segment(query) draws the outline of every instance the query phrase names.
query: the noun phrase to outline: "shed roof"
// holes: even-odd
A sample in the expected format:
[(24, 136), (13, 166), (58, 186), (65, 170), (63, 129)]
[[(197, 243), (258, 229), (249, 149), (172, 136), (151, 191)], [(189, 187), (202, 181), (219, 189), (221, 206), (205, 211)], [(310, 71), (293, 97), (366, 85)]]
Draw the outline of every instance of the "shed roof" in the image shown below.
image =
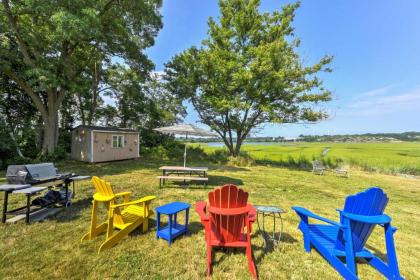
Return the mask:
[(80, 125), (72, 129), (74, 130), (79, 128), (83, 128), (89, 130), (101, 131), (118, 132), (127, 132), (138, 133), (138, 131), (132, 129), (126, 128), (110, 127), (94, 126)]

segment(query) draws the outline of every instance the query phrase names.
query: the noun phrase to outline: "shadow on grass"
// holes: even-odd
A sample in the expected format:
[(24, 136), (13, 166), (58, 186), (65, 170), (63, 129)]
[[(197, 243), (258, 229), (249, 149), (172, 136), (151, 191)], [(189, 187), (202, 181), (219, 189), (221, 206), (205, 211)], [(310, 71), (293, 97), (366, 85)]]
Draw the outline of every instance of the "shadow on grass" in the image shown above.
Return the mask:
[[(185, 235), (187, 236), (191, 236), (197, 234), (202, 233), (204, 239), (204, 228), (200, 222), (192, 221), (194, 222), (189, 222), (188, 226), (188, 230)], [(142, 235), (150, 233), (151, 234), (155, 234), (156, 232), (156, 220), (154, 219), (149, 219), (149, 228), (148, 232), (144, 233), (143, 233), (141, 225), (129, 234), (135, 236)], [(160, 223), (161, 228), (163, 228), (167, 226), (169, 224), (165, 221), (161, 221), (161, 225)], [(184, 224), (185, 220), (183, 219), (181, 220), (176, 221), (181, 224)]]
[(222, 186), (226, 184), (243, 185), (243, 181), (241, 179), (229, 177), (227, 176), (209, 176), (209, 182), (212, 184), (189, 184), (187, 181), (186, 183), (182, 181), (175, 181), (165, 182), (165, 184), (160, 188), (162, 189), (169, 188), (167, 189), (175, 188), (194, 189), (207, 190), (211, 190), (216, 187)]
[(159, 188), (162, 189), (182, 189), (201, 190), (211, 190), (215, 187), (208, 185), (202, 184), (200, 185), (196, 184), (192, 184), (181, 182), (176, 182), (176, 181), (174, 182), (166, 183)]
[(243, 185), (243, 181), (241, 179), (229, 177), (227, 176), (209, 176), (209, 183), (210, 181), (212, 185), (217, 186), (222, 186), (226, 184), (233, 184), (238, 186), (239, 185)]
[(102, 163), (89, 163), (73, 161), (67, 161), (59, 162), (57, 165), (60, 171), (71, 172), (83, 175), (99, 176), (99, 177), (107, 175), (116, 175), (135, 171), (142, 170), (157, 170), (162, 165), (157, 162), (142, 162), (142, 158), (137, 160), (127, 160), (110, 162)]
[(250, 169), (242, 167), (233, 166), (225, 165), (215, 165), (217, 166), (211, 166), (209, 169), (209, 170), (220, 171), (238, 172), (243, 171), (250, 171)]
[[(267, 255), (277, 250), (279, 251), (280, 250), (283, 243), (293, 244), (298, 242), (298, 240), (297, 240), (289, 234), (284, 232), (282, 234), (280, 243), (276, 245), (273, 241), (268, 239), (267, 237), (263, 238), (262, 232), (259, 231), (252, 236), (254, 237), (263, 239), (263, 245), (261, 246), (254, 245), (252, 246), (254, 254), (254, 257), (256, 265), (260, 264), (261, 262), (265, 257)], [(256, 259), (255, 257), (256, 253), (258, 253), (258, 257)]]
[[(100, 163), (92, 163), (80, 162), (72, 160), (57, 162), (57, 166), (60, 171), (76, 173), (80, 175), (103, 176), (109, 176), (139, 171), (156, 171), (157, 173), (161, 173), (159, 167), (167, 165), (168, 166), (181, 166), (182, 163), (175, 161), (170, 161), (139, 158), (141, 159), (129, 160), (125, 160)], [(206, 161), (196, 161), (188, 163), (188, 166), (203, 166), (208, 167), (210, 171), (215, 171), (224, 170), (229, 172), (250, 171), (249, 169), (241, 167), (230, 166), (226, 166), (222, 164), (217, 164)]]
[(80, 213), (85, 209), (87, 208), (91, 208), (91, 204), (92, 198), (84, 198), (86, 199), (78, 200), (72, 203), (70, 207), (64, 209), (64, 211), (60, 211), (60, 212), (53, 216), (48, 218), (49, 219), (54, 219), (58, 222), (64, 223), (69, 222), (80, 219), (81, 215)]
[(387, 258), (387, 254), (382, 252), (375, 248), (370, 245), (365, 245), (365, 247), (373, 252), (374, 254), (375, 255), (381, 259), (385, 262), (387, 263), (388, 259)]

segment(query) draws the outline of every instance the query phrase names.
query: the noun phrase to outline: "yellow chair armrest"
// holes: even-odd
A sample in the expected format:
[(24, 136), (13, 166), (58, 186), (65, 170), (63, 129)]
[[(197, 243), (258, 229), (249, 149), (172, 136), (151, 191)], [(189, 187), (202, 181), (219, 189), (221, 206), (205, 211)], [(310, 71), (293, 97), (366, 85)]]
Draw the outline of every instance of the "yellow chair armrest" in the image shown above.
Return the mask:
[(147, 196), (140, 199), (126, 203), (116, 204), (111, 206), (111, 208), (116, 208), (125, 206), (134, 205), (142, 203), (146, 203), (151, 201), (155, 199), (157, 197), (153, 196)]
[(114, 193), (115, 197), (119, 197), (127, 195), (130, 195), (132, 193), (129, 191), (125, 191), (127, 192), (122, 192), (115, 194)]
[(93, 195), (93, 199), (100, 202), (107, 202), (115, 199), (115, 196), (105, 196), (98, 193), (96, 193)]

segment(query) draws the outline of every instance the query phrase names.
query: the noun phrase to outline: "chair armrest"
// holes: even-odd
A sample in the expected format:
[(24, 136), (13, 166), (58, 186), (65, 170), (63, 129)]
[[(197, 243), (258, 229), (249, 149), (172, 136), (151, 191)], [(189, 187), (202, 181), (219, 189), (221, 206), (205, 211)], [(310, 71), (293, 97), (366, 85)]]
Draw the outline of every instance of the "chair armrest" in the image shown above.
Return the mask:
[(111, 201), (115, 199), (115, 196), (114, 195), (110, 196), (105, 196), (101, 194), (97, 193), (94, 193), (93, 195), (93, 199), (97, 201), (103, 202), (107, 202)]
[(391, 217), (385, 214), (373, 216), (359, 215), (345, 212), (341, 211), (341, 215), (353, 221), (372, 224), (386, 224), (391, 222)]
[(199, 214), (201, 221), (207, 221), (209, 220), (208, 216), (207, 216), (205, 211), (207, 204), (207, 203), (203, 201), (200, 201), (196, 203), (195, 208), (196, 212)]
[(125, 203), (117, 204), (111, 206), (111, 208), (116, 208), (124, 206), (134, 205), (142, 203), (146, 203), (151, 201), (155, 199), (157, 197), (153, 196), (147, 196), (140, 199), (133, 201)]
[(125, 191), (127, 192), (122, 192), (114, 194), (115, 197), (121, 197), (122, 196), (129, 195), (132, 193), (129, 191)]
[(255, 207), (251, 205), (250, 204), (251, 208), (248, 214), (248, 218), (251, 223), (255, 222), (256, 220), (257, 212)]
[(341, 224), (336, 222), (320, 216), (315, 214), (308, 210), (302, 207), (297, 206), (293, 206), (292, 209), (300, 216), (304, 216), (308, 217), (325, 222), (339, 227), (343, 227)]

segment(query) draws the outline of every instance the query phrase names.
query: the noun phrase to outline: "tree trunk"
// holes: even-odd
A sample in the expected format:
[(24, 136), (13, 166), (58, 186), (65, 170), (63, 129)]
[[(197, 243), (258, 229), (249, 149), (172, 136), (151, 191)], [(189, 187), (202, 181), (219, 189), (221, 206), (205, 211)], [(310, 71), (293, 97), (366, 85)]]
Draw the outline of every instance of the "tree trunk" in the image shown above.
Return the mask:
[(42, 150), (43, 154), (49, 154), (53, 153), (58, 143), (58, 135), (59, 137), (58, 128), (58, 111), (52, 111), (48, 110), (48, 118), (45, 120), (44, 118), (44, 122), (43, 141)]
[(238, 136), (236, 145), (235, 147), (233, 156), (236, 157), (240, 154), (240, 151), (243, 141), (240, 136), (239, 138)]
[(234, 151), (233, 144), (232, 146), (230, 142), (225, 135), (224, 138), (222, 135), (222, 139), (224, 142), (229, 151), (229, 154), (233, 156), (234, 155)]
[(57, 147), (59, 134), (59, 121), (58, 114), (59, 108), (63, 100), (64, 96), (63, 91), (59, 96), (60, 93), (53, 90), (48, 91), (48, 100), (46, 113), (43, 117), (43, 121), (44, 125), (43, 130), (43, 139), (42, 154), (50, 154), (54, 152), (56, 147)]
[(91, 106), (90, 106), (87, 119), (87, 123), (88, 125), (92, 125), (94, 120), (94, 116), (96, 112), (96, 110), (98, 106), (99, 88), (99, 84), (101, 80), (101, 71), (102, 63), (99, 63), (99, 66), (97, 66), (97, 62), (95, 62), (94, 67), (94, 78), (92, 82), (91, 88), (92, 94)]

